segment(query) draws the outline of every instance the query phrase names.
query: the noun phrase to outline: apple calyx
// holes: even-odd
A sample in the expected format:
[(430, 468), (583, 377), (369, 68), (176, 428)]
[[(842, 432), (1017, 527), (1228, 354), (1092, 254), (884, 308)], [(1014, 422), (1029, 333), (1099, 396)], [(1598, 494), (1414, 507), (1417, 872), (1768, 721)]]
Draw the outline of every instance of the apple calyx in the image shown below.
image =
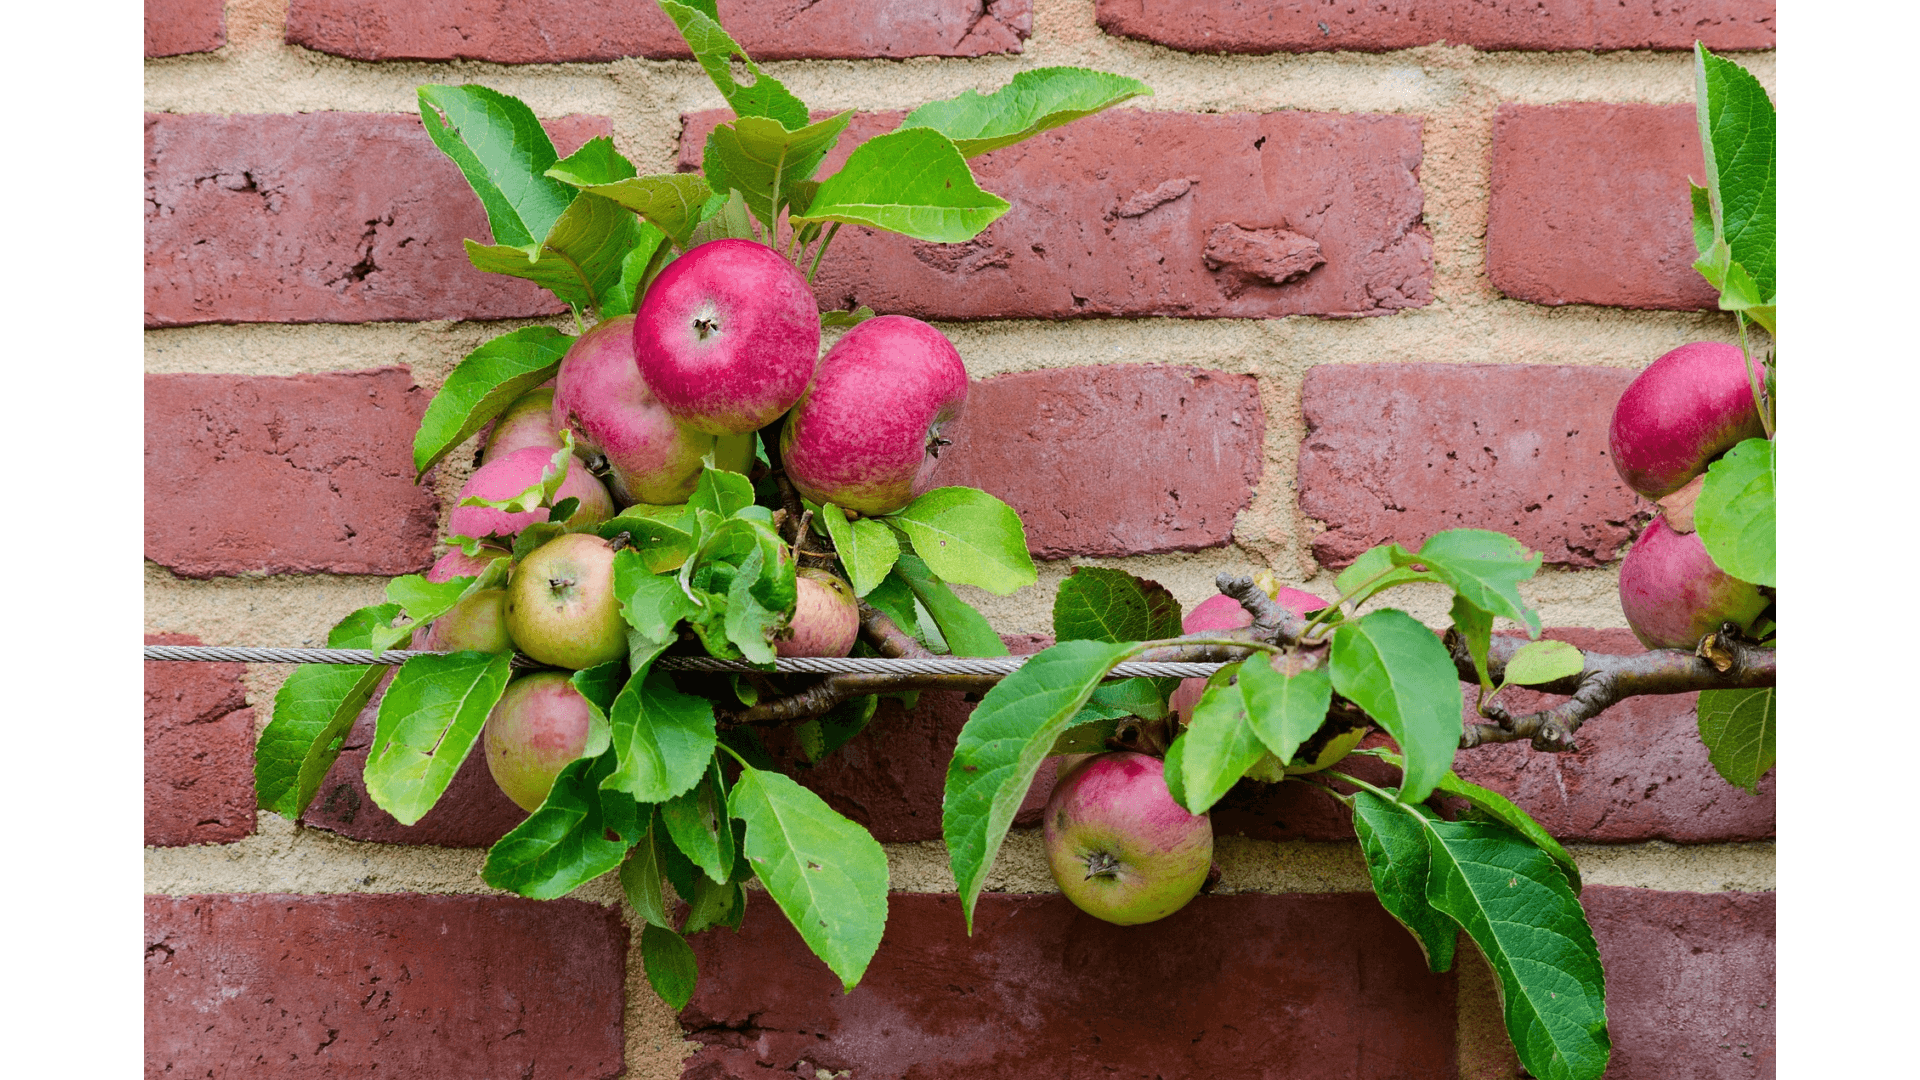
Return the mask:
[(1115, 856), (1104, 851), (1090, 853), (1086, 861), (1087, 869), (1084, 881), (1097, 877), (1111, 878), (1117, 876), (1121, 864)]

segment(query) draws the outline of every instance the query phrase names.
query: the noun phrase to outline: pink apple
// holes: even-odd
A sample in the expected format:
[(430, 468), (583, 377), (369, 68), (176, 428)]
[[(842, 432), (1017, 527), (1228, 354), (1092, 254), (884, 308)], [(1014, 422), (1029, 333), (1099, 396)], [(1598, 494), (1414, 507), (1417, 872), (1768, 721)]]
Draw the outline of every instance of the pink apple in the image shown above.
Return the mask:
[(1728, 576), (1713, 563), (1697, 533), (1679, 533), (1670, 528), (1663, 517), (1656, 517), (1635, 541), (1621, 565), (1619, 590), (1622, 609), (1636, 637), (1648, 648), (1694, 649), (1702, 637), (1728, 620), (1748, 629), (1769, 603), (1757, 586)]
[(684, 503), (691, 496), (703, 467), (702, 457), (714, 447), (714, 437), (677, 422), (657, 400), (640, 375), (633, 353), (635, 316), (622, 316), (604, 320), (579, 338), (562, 360), (548, 422), (556, 429), (571, 428), (583, 456), (604, 455), (611, 470), (611, 492), (620, 505)]
[[(468, 596), (431, 623), (423, 643), (414, 647), (440, 652), (477, 651), (490, 653), (509, 652), (514, 649), (514, 643), (506, 628), (504, 617), (505, 589), (485, 589)], [(421, 640), (416, 633), (416, 643)]]
[(775, 651), (778, 656), (801, 657), (844, 657), (850, 654), (859, 632), (858, 604), (850, 585), (830, 571), (803, 567), (796, 574), (797, 601), (789, 626), (792, 635), (775, 641)]
[[(471, 496), (492, 499), (512, 498), (539, 482), (554, 452), (548, 448), (524, 448), (482, 465), (461, 488), (448, 524), (451, 535), (481, 537), (490, 535), (515, 536), (528, 525), (546, 521), (549, 513), (544, 508), (514, 513), (487, 507), (458, 505), (459, 500)], [(613, 503), (604, 485), (588, 471), (587, 466), (576, 457), (570, 464), (554, 502), (573, 497), (581, 501), (569, 524), (586, 525), (601, 522), (614, 515)]]
[(713, 435), (743, 434), (765, 426), (792, 407), (812, 379), (820, 343), (819, 308), (807, 280), (792, 263), (766, 245), (730, 237), (701, 244), (668, 264), (650, 287), (633, 323), (633, 350), (641, 376), (667, 411), (687, 425)]
[(488, 548), (479, 556), (468, 556), (458, 548), (454, 548), (439, 558), (423, 576), (429, 582), (444, 583), (456, 577), (477, 577), (486, 570), (494, 559), (508, 555), (507, 551)]
[(531, 812), (546, 799), (559, 772), (585, 752), (592, 717), (587, 700), (572, 686), (566, 673), (537, 671), (512, 681), (488, 717), (482, 736), (487, 765), (497, 785), (514, 803)]
[(882, 515), (899, 509), (928, 488), (942, 428), (961, 414), (967, 396), (967, 376), (961, 357), (944, 335), (926, 323), (904, 316), (883, 316), (866, 321), (848, 331), (823, 358), (810, 388), (794, 409), (781, 435), (781, 451), (786, 474), (805, 498), (870, 515)]
[(528, 447), (544, 447), (551, 453), (563, 445), (554, 421), (552, 404), (555, 391), (551, 385), (543, 385), (532, 390), (514, 401), (494, 422), (481, 454), (481, 461), (490, 461)]
[[(1215, 594), (1194, 607), (1183, 619), (1182, 633), (1237, 629), (1251, 625), (1253, 616), (1236, 600), (1224, 594)], [(1282, 607), (1297, 616), (1327, 607), (1328, 602), (1315, 595), (1281, 585), (1268, 574), (1262, 584)], [(1178, 715), (1182, 726), (1191, 721), (1192, 711), (1205, 689), (1206, 678), (1184, 678), (1169, 699), (1169, 707)]]
[(609, 542), (591, 533), (568, 533), (554, 539), (525, 556), (516, 567), (508, 584), (505, 614), (506, 630), (521, 652), (545, 664), (572, 669), (588, 668), (627, 656), (626, 627), (614, 589), (614, 550)]
[(1711, 461), (1745, 439), (1765, 436), (1740, 348), (1716, 342), (1698, 342), (1678, 347), (1659, 358), (1630, 384), (1615, 407), (1610, 427), (1610, 453), (1618, 473), (1631, 488), (1650, 499), (1659, 499), (1674, 492), (1704, 470)]
[(1082, 911), (1119, 926), (1152, 922), (1175, 912), (1197, 895), (1211, 866), (1213, 839), (1210, 818), (1188, 814), (1167, 792), (1161, 759), (1129, 752), (1113, 752), (1092, 757), (1055, 786), (1043, 815), (1044, 842), (1053, 879), (1069, 900)]

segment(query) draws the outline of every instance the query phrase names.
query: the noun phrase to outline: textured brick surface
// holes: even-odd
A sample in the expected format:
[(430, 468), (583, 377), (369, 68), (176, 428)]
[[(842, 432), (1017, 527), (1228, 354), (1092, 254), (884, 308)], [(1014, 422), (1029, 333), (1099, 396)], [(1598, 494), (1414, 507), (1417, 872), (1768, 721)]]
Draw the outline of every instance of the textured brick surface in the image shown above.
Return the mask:
[(704, 1048), (686, 1064), (686, 1080), (851, 1070), (855, 1077), (1057, 1077), (1061, 1078), (1274, 1076), (1444, 1078), (1455, 1076), (1453, 975), (1429, 975), (1413, 940), (1369, 896), (1203, 896), (1163, 921), (1139, 927), (1115, 927), (1079, 913), (1061, 896), (982, 895), (969, 939), (954, 895), (892, 894), (885, 937), (861, 984), (847, 995), (770, 902), (750, 901), (742, 932), (705, 934), (694, 939), (702, 977), (682, 1021)]
[(1628, 540), (1635, 515), (1653, 509), (1621, 482), (1608, 456), (1608, 427), (1615, 402), (1636, 374), (1631, 370), (1534, 365), (1316, 365), (1305, 374), (1301, 402), (1308, 431), (1299, 459), (1300, 509), (1328, 526), (1311, 544), (1322, 565), (1342, 568), (1370, 546), (1394, 540), (1413, 549), (1435, 532), (1462, 527), (1503, 531), (1544, 554), (1545, 562), (1586, 568), (1609, 562)]
[(1110, 34), (1137, 38), (1189, 51), (1241, 53), (1390, 50), (1442, 42), (1470, 45), (1482, 50), (1554, 50), (1689, 49), (1697, 38), (1714, 50), (1765, 49), (1775, 45), (1773, 0), (1373, 0), (1360, 4), (1313, 0), (1097, 0), (1098, 23)]
[(1502, 105), (1495, 115), (1487, 230), (1488, 272), (1493, 284), (1510, 297), (1550, 305), (1577, 303), (1660, 309), (1713, 309), (1718, 295), (1691, 266), (1697, 255), (1691, 227), (1689, 180), (1705, 177), (1694, 107), (1690, 106), (1578, 103), (1548, 106)]
[[(691, 55), (671, 21), (652, 3), (640, 5), (613, 0), (292, 0), (288, 14), (287, 41), (310, 49), (363, 60), (474, 59), (510, 63), (605, 61), (626, 57), (687, 58)], [(776, 0), (720, 0), (720, 19), (741, 47), (756, 59), (969, 56), (1020, 51), (1032, 25), (1031, 0)]]
[[(1121, 110), (1090, 117), (971, 161), (981, 185), (1014, 203), (1006, 215), (965, 245), (929, 244), (853, 226), (843, 229), (821, 265), (816, 289), (825, 305), (867, 304), (877, 311), (935, 319), (1125, 315), (1272, 317), (1294, 314), (1373, 315), (1428, 303), (1431, 289), (1431, 239), (1421, 220), (1423, 197), (1416, 175), (1422, 152), (1418, 117), (1292, 112), (1209, 115)], [(832, 175), (857, 143), (895, 127), (899, 113), (857, 117), (819, 175)], [(682, 145), (682, 168), (698, 164), (707, 133), (729, 113), (690, 115)]]
[[(1736, 842), (1773, 838), (1775, 830), (1775, 776), (1769, 773), (1754, 796), (1725, 782), (1713, 769), (1698, 734), (1695, 710), (1698, 694), (1639, 696), (1613, 706), (1580, 728), (1577, 754), (1540, 754), (1521, 743), (1476, 748), (1459, 754), (1454, 768), (1465, 779), (1508, 795), (1555, 836), (1570, 842), (1619, 843), (1663, 840), (1678, 843)], [(1618, 655), (1644, 652), (1628, 630), (1548, 629), (1543, 636)], [(1512, 688), (1501, 695), (1513, 715), (1525, 715), (1567, 699)]]
[(356, 720), (341, 751), (302, 818), (302, 823), (358, 840), (449, 847), (488, 847), (525, 819), (528, 814), (504, 795), (493, 781), (478, 740), (433, 809), (412, 826), (405, 826), (373, 802), (362, 779), (384, 690), (384, 685)]
[(211, 51), (225, 45), (224, 0), (145, 0), (145, 55), (150, 58)]
[(623, 984), (628, 932), (614, 910), (568, 900), (537, 902), (511, 897), (384, 895), (293, 896), (260, 894), (146, 898), (146, 1073), (147, 1077), (252, 1076), (396, 1076), (426, 1080), (545, 1076), (612, 1079), (623, 1070)]
[(1249, 503), (1263, 464), (1264, 415), (1254, 377), (1176, 367), (1115, 365), (1007, 374), (973, 382), (964, 414), (944, 432), (953, 445), (942, 449), (933, 484), (979, 486), (1018, 510), (1035, 557), (1057, 559), (1072, 555), (1115, 556), (1204, 549), (1229, 543), (1236, 513)]
[[(146, 121), (146, 324), (150, 327), (212, 322), (338, 322), (525, 317), (562, 312), (563, 304), (533, 284), (472, 269), (461, 240), (491, 240), (485, 215), (456, 166), (433, 147), (417, 116), (323, 112), (297, 115), (149, 114)], [(562, 155), (611, 128), (604, 117), (573, 116), (546, 122)]]
[[(254, 711), (247, 707), (243, 663), (147, 662), (145, 666), (145, 844), (161, 846), (232, 842), (254, 831), (253, 747)], [(147, 644), (202, 644), (194, 635), (145, 635)]]
[(405, 368), (281, 377), (186, 374), (146, 375), (145, 557), (187, 577), (264, 573), (400, 574), (428, 567), (439, 510), (429, 488), (413, 484), (411, 441), (428, 399)]
[(1687, 894), (1635, 888), (1589, 886), (1580, 897), (1594, 931), (1606, 974), (1609, 1029), (1614, 1047), (1607, 1080), (1760, 1080), (1776, 1075), (1775, 896), (1771, 893)]

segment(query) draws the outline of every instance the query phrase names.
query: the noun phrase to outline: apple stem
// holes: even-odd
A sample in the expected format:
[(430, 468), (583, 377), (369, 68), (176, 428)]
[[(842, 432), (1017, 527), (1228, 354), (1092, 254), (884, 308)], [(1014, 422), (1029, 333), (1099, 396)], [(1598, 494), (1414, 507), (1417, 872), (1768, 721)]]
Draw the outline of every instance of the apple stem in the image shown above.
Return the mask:
[(835, 222), (826, 234), (815, 251), (812, 263), (807, 274), (807, 282), (811, 284), (819, 266), (823, 255), (841, 227), (841, 222)]

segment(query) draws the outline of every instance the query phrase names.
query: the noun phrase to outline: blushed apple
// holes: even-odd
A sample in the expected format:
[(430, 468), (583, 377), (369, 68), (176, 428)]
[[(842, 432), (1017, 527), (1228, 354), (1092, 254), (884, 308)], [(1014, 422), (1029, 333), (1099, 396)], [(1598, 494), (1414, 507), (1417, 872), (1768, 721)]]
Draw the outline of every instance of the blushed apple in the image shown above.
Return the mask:
[(1154, 921), (1176, 912), (1198, 894), (1211, 867), (1213, 836), (1209, 817), (1191, 815), (1168, 794), (1161, 759), (1129, 752), (1100, 754), (1078, 767), (1054, 788), (1043, 815), (1044, 843), (1053, 880), (1078, 909), (1116, 925), (1134, 925)]
[[(1199, 603), (1183, 618), (1182, 633), (1237, 629), (1252, 625), (1253, 616), (1236, 600), (1225, 594), (1216, 594)], [(1297, 616), (1327, 607), (1328, 602), (1313, 594), (1281, 585), (1269, 573), (1261, 584), (1280, 606)], [(1169, 699), (1169, 706), (1178, 716), (1183, 726), (1191, 721), (1192, 712), (1205, 688), (1206, 678), (1184, 678)]]
[(859, 631), (858, 603), (849, 584), (830, 571), (803, 567), (796, 574), (796, 605), (788, 627), (791, 635), (774, 641), (776, 655), (792, 657), (845, 657), (851, 652)]
[(520, 677), (510, 683), (489, 715), (482, 734), (486, 763), (495, 782), (506, 795), (525, 810), (536, 810), (547, 797), (560, 770), (583, 754), (589, 737), (591, 717), (589, 702), (571, 685), (568, 675), (558, 672), (538, 672)]
[(456, 547), (440, 557), (423, 576), (429, 582), (444, 583), (456, 577), (476, 577), (485, 571), (496, 558), (505, 557), (508, 553), (503, 550), (487, 548), (478, 556), (469, 556)]
[(1705, 635), (1718, 629), (1721, 623), (1729, 620), (1746, 629), (1770, 603), (1758, 587), (1727, 575), (1714, 564), (1698, 534), (1675, 532), (1662, 517), (1655, 517), (1633, 544), (1621, 564), (1619, 590), (1622, 609), (1636, 638), (1648, 648), (1694, 649)]
[(1609, 432), (1610, 455), (1620, 476), (1631, 488), (1649, 499), (1660, 499), (1676, 491), (1707, 468), (1710, 462), (1745, 439), (1764, 437), (1765, 430), (1757, 410), (1745, 360), (1739, 347), (1715, 342), (1697, 342), (1679, 347), (1658, 358), (1629, 385), (1614, 409)]
[(555, 391), (553, 385), (543, 385), (528, 392), (513, 402), (494, 422), (481, 454), (481, 462), (490, 461), (522, 449), (541, 447), (552, 453), (563, 445), (558, 428), (554, 422), (552, 404)]
[(567, 533), (548, 542), (524, 557), (514, 570), (507, 589), (505, 620), (507, 632), (522, 653), (546, 665), (579, 670), (627, 656), (626, 629), (614, 588), (614, 550), (610, 542), (590, 533)]
[[(535, 447), (519, 450), (480, 466), (461, 489), (447, 526), (452, 535), (473, 537), (517, 535), (525, 526), (548, 520), (548, 509), (542, 508), (514, 513), (488, 507), (458, 505), (459, 500), (472, 495), (488, 499), (505, 499), (519, 494), (539, 482), (554, 453), (550, 449)], [(569, 524), (586, 525), (608, 520), (614, 513), (613, 502), (604, 485), (588, 471), (587, 466), (576, 457), (572, 460), (554, 502), (576, 497), (580, 502)]]
[(549, 422), (554, 429), (570, 428), (584, 457), (598, 453), (608, 460), (611, 493), (620, 505), (682, 503), (692, 494), (703, 467), (702, 457), (714, 448), (714, 437), (677, 421), (656, 398), (641, 376), (634, 357), (634, 315), (605, 319), (580, 337), (563, 358), (551, 401)]
[(430, 624), (423, 643), (414, 647), (440, 652), (477, 651), (490, 653), (511, 652), (515, 646), (505, 624), (504, 609), (507, 592), (503, 589), (484, 589), (467, 596)]

